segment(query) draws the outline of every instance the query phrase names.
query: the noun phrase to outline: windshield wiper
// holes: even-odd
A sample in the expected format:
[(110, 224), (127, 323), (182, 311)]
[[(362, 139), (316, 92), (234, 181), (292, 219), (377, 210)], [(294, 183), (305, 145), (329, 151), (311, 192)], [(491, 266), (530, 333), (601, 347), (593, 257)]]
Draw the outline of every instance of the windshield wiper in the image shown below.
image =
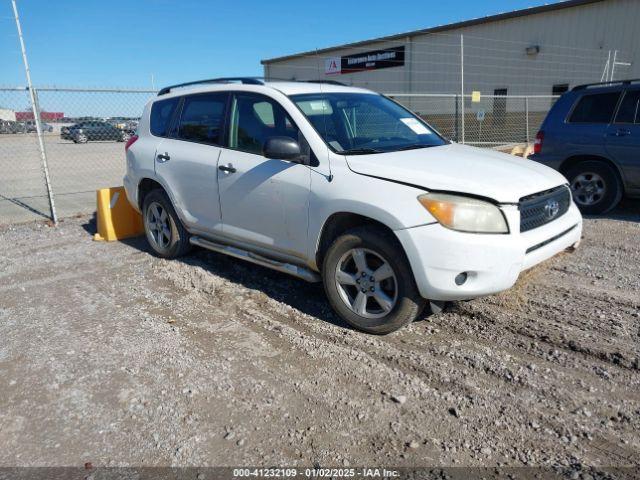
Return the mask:
[(434, 145), (418, 144), (408, 144), (410, 145), (405, 145), (401, 147), (400, 147), (395, 151), (407, 150), (425, 148), (431, 147)]
[(336, 153), (347, 155), (371, 154), (379, 153), (383, 153), (383, 151), (372, 148), (354, 148), (350, 149), (339, 151)]

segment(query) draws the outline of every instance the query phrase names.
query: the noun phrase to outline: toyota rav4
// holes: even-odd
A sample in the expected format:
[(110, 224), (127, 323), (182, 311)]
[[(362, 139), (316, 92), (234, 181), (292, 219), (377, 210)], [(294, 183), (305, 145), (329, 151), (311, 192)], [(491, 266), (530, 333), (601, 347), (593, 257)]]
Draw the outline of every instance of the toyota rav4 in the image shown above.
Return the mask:
[(148, 241), (154, 253), (167, 259), (183, 255), (194, 245), (236, 257), (311, 281), (322, 281), (331, 306), (340, 317), (354, 327), (377, 335), (391, 332), (413, 321), (428, 303), (437, 312), (445, 301), (470, 299), (511, 288), (521, 272), (580, 242), (582, 220), (563, 175), (536, 162), (449, 142), (424, 121), (388, 97), (363, 89), (323, 82), (266, 82), (253, 78), (204, 80), (165, 88), (145, 106), (137, 132), (126, 144), (127, 171), (124, 182), (129, 202), (141, 213)]

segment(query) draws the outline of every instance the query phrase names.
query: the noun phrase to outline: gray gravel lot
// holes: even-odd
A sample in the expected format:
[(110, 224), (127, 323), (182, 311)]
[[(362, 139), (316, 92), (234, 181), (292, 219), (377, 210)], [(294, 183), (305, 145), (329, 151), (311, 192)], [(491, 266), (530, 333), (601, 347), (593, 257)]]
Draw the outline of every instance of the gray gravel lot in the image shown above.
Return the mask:
[(640, 217), (638, 203), (631, 202), (608, 218), (586, 219), (582, 246), (574, 253), (563, 254), (524, 274), (515, 288), (501, 295), (455, 304), (439, 315), (427, 316), (395, 334), (377, 338), (348, 329), (329, 311), (320, 285), (312, 285), (220, 255), (199, 250), (179, 261), (165, 261), (149, 255), (143, 239), (108, 244), (91, 241), (94, 225), (88, 217), (66, 219), (56, 230), (40, 223), (0, 228), (0, 285), (0, 466), (29, 465), (217, 465), (292, 465), (494, 466), (551, 465), (640, 466)]

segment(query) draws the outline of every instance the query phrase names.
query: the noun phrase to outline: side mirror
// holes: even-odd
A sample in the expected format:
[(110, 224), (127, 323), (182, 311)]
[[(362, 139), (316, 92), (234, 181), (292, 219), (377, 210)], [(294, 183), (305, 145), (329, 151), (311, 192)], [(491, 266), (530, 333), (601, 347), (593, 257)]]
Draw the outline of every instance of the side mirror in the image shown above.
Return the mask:
[(301, 149), (299, 143), (290, 137), (270, 137), (265, 143), (263, 151), (263, 154), (266, 158), (283, 160), (296, 161), (301, 163), (302, 157)]

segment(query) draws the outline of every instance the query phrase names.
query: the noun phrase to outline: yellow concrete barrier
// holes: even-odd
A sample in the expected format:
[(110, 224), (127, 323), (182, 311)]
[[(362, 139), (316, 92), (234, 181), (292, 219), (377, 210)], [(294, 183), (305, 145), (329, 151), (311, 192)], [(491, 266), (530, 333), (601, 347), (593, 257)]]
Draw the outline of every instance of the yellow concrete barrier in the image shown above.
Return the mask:
[(94, 240), (105, 241), (112, 241), (142, 235), (144, 232), (142, 217), (128, 202), (125, 191), (123, 187), (114, 187), (97, 190), (97, 224), (98, 232), (94, 236)]

